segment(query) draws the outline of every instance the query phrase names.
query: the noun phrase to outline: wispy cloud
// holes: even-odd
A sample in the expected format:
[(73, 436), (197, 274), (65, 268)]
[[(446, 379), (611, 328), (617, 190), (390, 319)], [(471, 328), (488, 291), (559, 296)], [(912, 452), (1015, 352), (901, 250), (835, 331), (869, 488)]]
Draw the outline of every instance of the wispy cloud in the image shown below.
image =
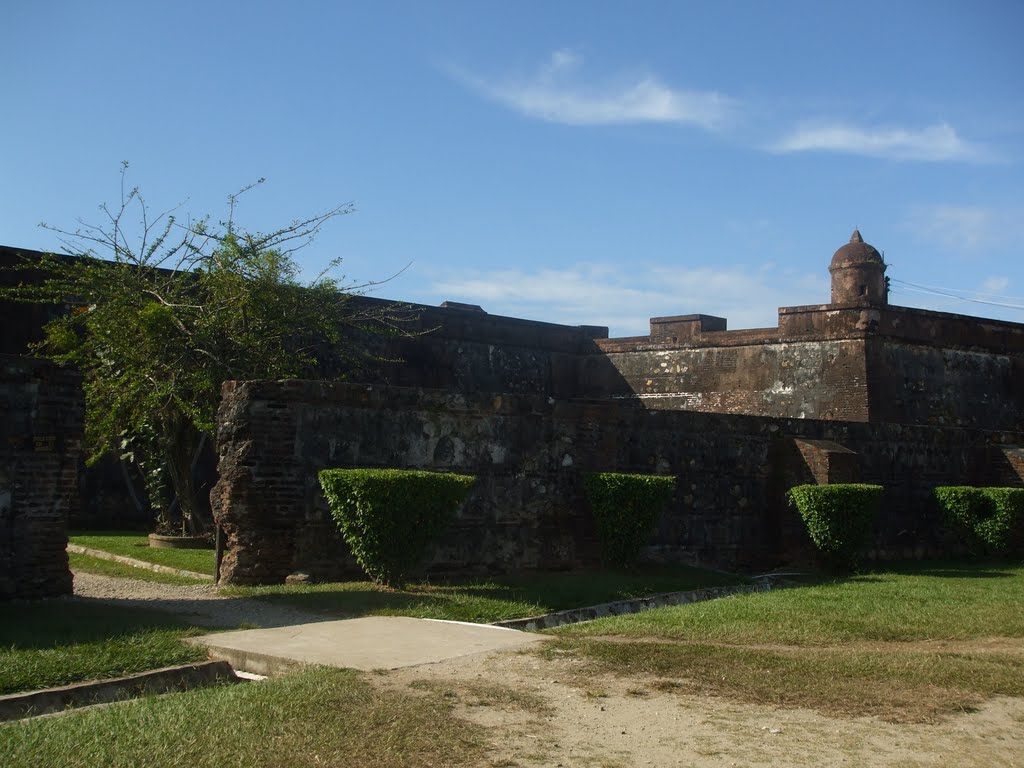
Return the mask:
[(959, 136), (953, 127), (944, 122), (918, 129), (898, 127), (879, 127), (869, 128), (842, 122), (831, 121), (801, 124), (769, 148), (776, 153), (790, 153), (816, 151), (851, 154), (870, 157), (900, 160), (932, 162), (953, 161), (984, 162), (993, 159), (988, 150)]
[(828, 300), (828, 275), (805, 277), (780, 276), (769, 263), (755, 269), (698, 267), (631, 266), (629, 270), (607, 264), (581, 263), (564, 269), (480, 271), (473, 274), (441, 275), (425, 288), (432, 296), (482, 305), (487, 312), (569, 324), (609, 325), (613, 336), (648, 334), (649, 317), (701, 313), (727, 317), (730, 328), (769, 327), (777, 323), (776, 307)]
[(738, 106), (735, 100), (714, 91), (698, 91), (675, 89), (663, 83), (653, 75), (618, 77), (610, 82), (599, 83), (587, 82), (581, 77), (582, 58), (567, 50), (559, 50), (552, 54), (549, 60), (530, 76), (492, 79), (458, 69), (451, 70), (458, 79), (486, 97), (529, 117), (569, 125), (597, 125), (652, 122), (695, 125), (713, 131), (726, 122)]
[(1005, 276), (994, 276), (984, 280), (981, 285), (981, 290), (984, 295), (1004, 295), (1010, 284), (1009, 278)]
[(1002, 211), (981, 206), (940, 204), (936, 205), (921, 205), (911, 208), (905, 218), (905, 227), (920, 239), (932, 242), (946, 249), (971, 253), (1004, 244), (1013, 230), (1012, 217)]

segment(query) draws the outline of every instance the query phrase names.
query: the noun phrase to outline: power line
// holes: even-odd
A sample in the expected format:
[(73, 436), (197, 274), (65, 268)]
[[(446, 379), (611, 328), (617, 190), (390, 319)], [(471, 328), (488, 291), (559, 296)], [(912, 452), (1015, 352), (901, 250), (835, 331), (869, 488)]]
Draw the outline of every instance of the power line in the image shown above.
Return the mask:
[[(891, 278), (890, 283), (902, 285), (909, 292), (940, 296), (956, 299), (960, 301), (1012, 309), (1024, 311), (1024, 305), (1010, 303), (1003, 301), (994, 301), (966, 296), (949, 289), (939, 288), (919, 285)], [(1009, 299), (1016, 301), (1024, 301), (1024, 299), (1017, 297), (1003, 297), (996, 294), (990, 294), (979, 292), (974, 292), (974, 296), (986, 296)]]
[[(910, 283), (906, 281), (890, 278), (890, 282), (894, 283), (898, 283), (920, 289), (940, 292), (947, 291), (952, 293), (956, 293), (957, 289), (953, 289), (937, 286)], [(1024, 297), (1012, 297), (1001, 294), (979, 291), (971, 291), (972, 296), (983, 296), (1008, 301), (1017, 301), (1024, 302)]]

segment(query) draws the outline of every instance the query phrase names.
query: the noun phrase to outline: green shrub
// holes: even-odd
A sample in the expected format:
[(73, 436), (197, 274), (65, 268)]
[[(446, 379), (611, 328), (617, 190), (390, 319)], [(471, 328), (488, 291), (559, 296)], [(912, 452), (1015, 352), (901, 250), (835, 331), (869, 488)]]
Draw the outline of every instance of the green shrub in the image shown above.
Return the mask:
[(880, 506), (883, 487), (876, 485), (854, 484), (833, 484), (829, 485), (802, 485), (791, 488), (787, 494), (787, 501), (796, 507), (805, 524), (811, 540), (824, 557), (829, 566), (839, 571), (850, 571), (856, 566), (870, 542), (873, 525)]
[(597, 473), (584, 477), (584, 487), (595, 517), (604, 560), (611, 566), (626, 567), (635, 563), (641, 550), (674, 490), (675, 477), (614, 473)]
[(329, 469), (319, 472), (319, 479), (333, 516), (359, 564), (375, 582), (397, 587), (402, 586), (424, 557), (429, 546), (434, 543), (453, 519), (460, 504), (464, 501), (475, 478), (471, 476), (443, 473), (387, 469)]
[(942, 486), (934, 488), (934, 493), (949, 522), (966, 536), (969, 548), (978, 555), (1003, 554), (1008, 550), (1014, 526), (1024, 518), (1024, 489), (1016, 488), (956, 486)]

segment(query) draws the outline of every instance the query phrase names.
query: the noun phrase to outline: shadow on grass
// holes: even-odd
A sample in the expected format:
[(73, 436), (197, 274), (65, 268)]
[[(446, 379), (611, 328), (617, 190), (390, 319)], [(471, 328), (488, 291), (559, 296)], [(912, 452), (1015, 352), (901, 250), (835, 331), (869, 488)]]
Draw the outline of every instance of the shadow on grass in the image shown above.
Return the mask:
[(988, 559), (977, 562), (946, 560), (900, 562), (880, 565), (871, 572), (894, 573), (906, 575), (931, 576), (941, 578), (972, 579), (992, 579), (1013, 578), (1018, 575), (1013, 570), (1021, 566), (1021, 561), (999, 560)]
[(1013, 570), (1022, 566), (1022, 562), (985, 560), (981, 562), (953, 561), (904, 561), (888, 563), (875, 563), (863, 571), (843, 577), (822, 575), (820, 583), (839, 583), (843, 582), (862, 583), (882, 583), (888, 581), (893, 575), (908, 576), (921, 576), (950, 579), (1002, 579), (1015, 578), (1019, 575)]
[(521, 617), (668, 592), (683, 591), (704, 587), (746, 583), (739, 577), (684, 567), (651, 566), (629, 571), (594, 570), (579, 572), (545, 572), (486, 580), (414, 583), (399, 591), (376, 587), (367, 582), (357, 582), (241, 588), (229, 588), (228, 594), (250, 597), (316, 614), (332, 612), (335, 616), (394, 615), (485, 622)]
[(434, 609), (439, 613), (445, 613), (444, 608), (453, 601), (452, 596), (441, 593), (421, 593), (413, 591), (393, 591), (368, 585), (356, 589), (347, 584), (317, 585), (309, 591), (269, 592), (252, 596), (258, 599), (272, 604), (285, 606), (316, 615), (326, 615), (327, 619), (355, 617), (369, 615), (412, 615), (416, 608), (420, 611)]
[(0, 605), (0, 648), (43, 649), (105, 640), (133, 635), (151, 630), (182, 629), (190, 625), (163, 611), (126, 606), (53, 599), (25, 603)]
[(940, 569), (930, 570), (921, 571), (919, 575), (925, 575), (946, 578), (998, 579), (1013, 578), (1016, 574), (1008, 572), (989, 570), (980, 571), (972, 570)]

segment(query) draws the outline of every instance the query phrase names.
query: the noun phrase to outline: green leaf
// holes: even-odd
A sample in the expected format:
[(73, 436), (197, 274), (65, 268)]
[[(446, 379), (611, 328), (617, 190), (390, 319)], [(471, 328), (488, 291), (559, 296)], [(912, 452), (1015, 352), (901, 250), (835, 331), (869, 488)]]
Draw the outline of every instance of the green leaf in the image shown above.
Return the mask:
[(584, 477), (584, 488), (594, 514), (602, 549), (602, 555), (607, 564), (618, 567), (629, 567), (637, 561), (641, 550), (674, 491), (676, 481), (674, 477), (616, 473), (597, 473)]
[(412, 470), (376, 469), (329, 469), (319, 472), (319, 479), (333, 517), (358, 563), (375, 582), (401, 587), (421, 562), (430, 547), (451, 523), (475, 480), (473, 476)]

